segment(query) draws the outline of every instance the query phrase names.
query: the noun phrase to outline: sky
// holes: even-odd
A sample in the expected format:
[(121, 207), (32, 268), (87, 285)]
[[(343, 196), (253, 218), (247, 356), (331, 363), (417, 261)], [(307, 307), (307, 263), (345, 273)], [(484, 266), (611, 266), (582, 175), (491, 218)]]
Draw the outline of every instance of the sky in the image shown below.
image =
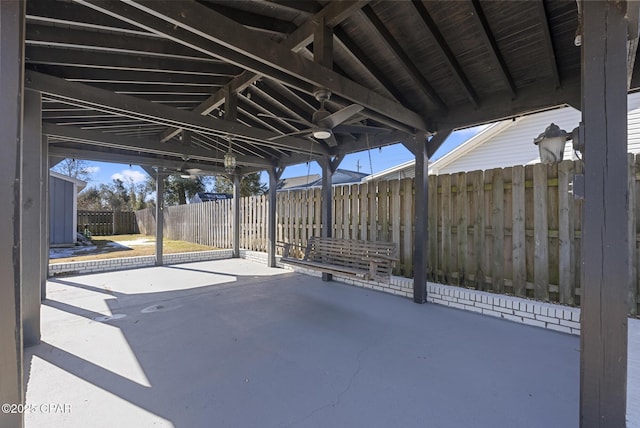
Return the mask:
[[(391, 146), (350, 154), (340, 164), (339, 168), (356, 171), (367, 173), (376, 173), (413, 159), (413, 155), (401, 144), (396, 144)], [(110, 183), (115, 179), (126, 181), (130, 178), (134, 182), (143, 182), (148, 175), (138, 165), (119, 164), (99, 162), (89, 162), (92, 178), (87, 187)], [(436, 160), (476, 134), (486, 126), (481, 126), (461, 130), (453, 132), (430, 160)], [(287, 167), (283, 174), (283, 178), (302, 176), (309, 174), (321, 174), (321, 169), (315, 161), (294, 166)], [(268, 182), (268, 176), (263, 172), (262, 177), (262, 182)]]

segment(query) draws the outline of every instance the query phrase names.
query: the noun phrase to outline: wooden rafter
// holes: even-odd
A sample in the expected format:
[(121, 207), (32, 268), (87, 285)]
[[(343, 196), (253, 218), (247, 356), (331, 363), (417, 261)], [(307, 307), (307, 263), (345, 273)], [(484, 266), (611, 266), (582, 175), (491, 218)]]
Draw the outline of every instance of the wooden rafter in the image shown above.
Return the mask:
[(479, 100), (476, 93), (453, 53), (421, 0), (413, 0), (412, 3), (422, 20), (436, 42), (436, 47), (444, 57), (455, 79), (463, 89), (470, 102), (477, 108), (479, 105)]
[(421, 92), (434, 103), (438, 110), (443, 111), (447, 111), (447, 106), (421, 72), (418, 68), (412, 61), (382, 22), (371, 8), (368, 6), (362, 9), (362, 15), (375, 30), (376, 34), (386, 47), (389, 52), (392, 53), (398, 62), (412, 79)]
[(543, 39), (546, 49), (546, 53), (548, 60), (551, 74), (557, 88), (561, 86), (555, 50), (549, 27), (549, 21), (544, 0), (538, 0), (536, 3), (540, 20), (540, 26), (542, 33)]
[(493, 35), (490, 28), (479, 0), (473, 0), (471, 1), (474, 12), (471, 16), (475, 21), (480, 30), (480, 34), (489, 54), (493, 61), (495, 63), (505, 85), (511, 94), (512, 98), (516, 97), (517, 90), (515, 84)]

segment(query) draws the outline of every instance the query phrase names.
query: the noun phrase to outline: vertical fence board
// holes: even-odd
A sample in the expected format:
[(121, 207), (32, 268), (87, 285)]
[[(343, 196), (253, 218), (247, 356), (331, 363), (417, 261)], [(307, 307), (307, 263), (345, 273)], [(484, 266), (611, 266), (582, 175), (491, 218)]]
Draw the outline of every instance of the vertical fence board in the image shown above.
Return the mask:
[(390, 182), (390, 196), (391, 194), (390, 202), (390, 206), (391, 236), (391, 241), (400, 244), (400, 236), (401, 212), (401, 197), (400, 184), (401, 184), (399, 180), (394, 180)]
[(467, 177), (465, 173), (459, 173), (457, 176), (457, 219), (456, 223), (457, 235), (457, 262), (458, 284), (462, 286), (466, 286), (466, 276), (467, 272), (466, 268), (467, 252), (468, 224), (468, 203), (467, 198), (468, 194), (467, 189)]
[(402, 186), (403, 194), (402, 198), (403, 240), (400, 256), (403, 274), (403, 275), (408, 277), (413, 275), (413, 238), (414, 234), (413, 230), (414, 208), (413, 180), (408, 178), (402, 180)]
[(451, 192), (451, 175), (440, 175), (440, 197), (441, 203), (440, 207), (441, 231), (441, 241), (440, 264), (441, 272), (440, 281), (448, 284), (452, 277), (451, 274), (451, 226), (452, 210), (451, 201), (452, 197)]
[(525, 170), (523, 166), (517, 166), (512, 168), (512, 210), (513, 214), (512, 227), (512, 256), (513, 272), (512, 276), (513, 286), (513, 291), (516, 296), (524, 297), (526, 294), (526, 257), (525, 252), (526, 248), (525, 227)]
[(360, 232), (359, 239), (364, 240), (368, 240), (368, 212), (369, 200), (368, 202), (369, 194), (369, 184), (365, 182), (359, 186), (359, 216)]
[(547, 165), (537, 164), (533, 166), (534, 207), (535, 205), (534, 217), (534, 298), (547, 301), (549, 298), (548, 281), (549, 275), (548, 266), (549, 262), (548, 241), (548, 219), (547, 214), (548, 210), (547, 203), (548, 190), (547, 173)]
[(378, 204), (378, 182), (370, 182), (368, 186), (369, 195), (368, 200), (369, 198), (369, 240), (374, 241), (378, 240), (377, 228), (378, 223), (378, 219), (377, 215), (378, 209), (377, 202)]
[[(428, 178), (428, 214), (427, 218), (428, 236), (428, 261), (429, 259), (428, 276), (430, 280), (437, 280), (436, 276), (437, 276), (439, 256), (438, 245), (438, 219), (439, 215), (438, 208), (438, 175), (430, 175)], [(415, 209), (419, 209), (422, 207), (415, 207)]]
[(467, 180), (471, 182), (473, 190), (474, 224), (473, 230), (474, 242), (474, 266), (473, 271), (475, 279), (475, 287), (479, 290), (484, 290), (485, 274), (483, 267), (483, 256), (485, 249), (484, 245), (485, 237), (484, 204), (484, 179), (482, 171), (474, 171), (470, 173)]
[(573, 224), (572, 219), (571, 200), (572, 196), (569, 192), (569, 184), (573, 177), (573, 161), (562, 161), (558, 167), (558, 213), (559, 219), (558, 236), (559, 286), (559, 302), (565, 304), (573, 304), (575, 289), (574, 279), (571, 273), (573, 264), (571, 247), (572, 245), (570, 234)]
[(492, 281), (492, 288), (495, 293), (504, 293), (504, 189), (503, 174), (501, 169), (494, 169), (492, 172), (492, 186), (493, 198), (492, 221), (493, 255), (492, 272), (491, 271)]
[(389, 240), (389, 232), (388, 189), (389, 181), (382, 181), (378, 183), (378, 220), (380, 228), (378, 238), (376, 239), (383, 241)]

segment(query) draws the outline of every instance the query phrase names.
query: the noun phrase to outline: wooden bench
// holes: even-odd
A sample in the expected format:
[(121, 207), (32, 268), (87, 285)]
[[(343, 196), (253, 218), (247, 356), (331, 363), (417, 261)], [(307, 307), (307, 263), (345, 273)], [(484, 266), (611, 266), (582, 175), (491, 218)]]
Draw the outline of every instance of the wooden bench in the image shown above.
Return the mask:
[(284, 248), (282, 262), (332, 274), (354, 276), (358, 278), (383, 282), (389, 282), (394, 263), (398, 261), (397, 252), (397, 244), (388, 242), (355, 240), (336, 238), (326, 238), (310, 237), (306, 247), (303, 247), (303, 259), (291, 257), (291, 248), (296, 246), (289, 243), (280, 243)]

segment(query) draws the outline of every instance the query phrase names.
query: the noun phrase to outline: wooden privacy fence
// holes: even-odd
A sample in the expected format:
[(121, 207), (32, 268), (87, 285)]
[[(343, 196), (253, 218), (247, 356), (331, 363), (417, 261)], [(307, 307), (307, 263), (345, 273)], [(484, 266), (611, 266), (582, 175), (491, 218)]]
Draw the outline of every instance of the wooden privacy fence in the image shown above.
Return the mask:
[[(574, 174), (583, 172), (582, 161), (565, 161), (554, 165), (530, 165), (429, 177), (428, 241), (429, 279), (436, 282), (572, 305), (580, 304), (580, 247), (583, 201), (574, 199), (570, 189)], [(409, 179), (374, 182), (333, 187), (333, 237), (353, 239), (391, 241), (398, 244), (400, 259), (393, 273), (409, 277), (413, 276), (414, 180)], [(167, 237), (223, 248), (232, 247), (232, 200), (165, 208), (164, 230)], [(309, 237), (321, 235), (320, 188), (277, 193), (276, 240), (305, 246)], [(639, 313), (639, 254), (637, 250), (640, 202), (639, 191), (640, 159), (629, 154), (629, 174), (630, 206), (628, 251), (630, 255), (628, 289), (631, 315)], [(267, 251), (267, 196), (255, 196), (241, 199), (240, 246), (249, 250)], [(148, 209), (137, 213), (141, 233), (155, 233), (154, 213)]]
[(139, 233), (135, 212), (92, 211), (77, 211), (77, 226), (79, 232), (82, 232), (87, 225), (92, 235), (99, 236)]

